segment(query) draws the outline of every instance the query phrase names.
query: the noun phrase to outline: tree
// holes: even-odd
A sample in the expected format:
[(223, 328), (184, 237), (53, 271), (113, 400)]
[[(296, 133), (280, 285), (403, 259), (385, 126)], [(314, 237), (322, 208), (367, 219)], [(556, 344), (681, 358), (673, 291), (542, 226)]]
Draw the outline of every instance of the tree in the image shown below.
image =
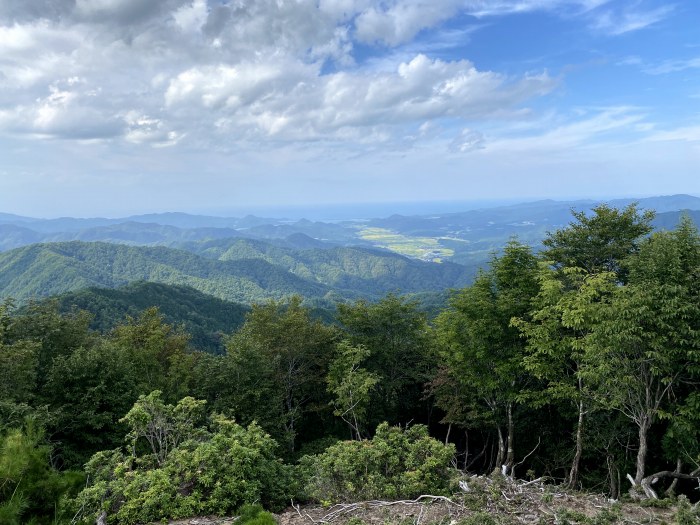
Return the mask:
[(361, 440), (366, 423), (366, 417), (370, 399), (370, 394), (380, 380), (377, 375), (360, 366), (369, 355), (369, 351), (364, 346), (353, 346), (345, 339), (336, 346), (336, 356), (330, 365), (327, 380), (329, 392), (336, 397), (330, 402), (334, 407), (334, 414), (339, 417), (349, 425), (355, 439)]
[(641, 238), (652, 231), (651, 221), (656, 213), (648, 210), (640, 214), (635, 203), (630, 205), (621, 210), (602, 204), (593, 208), (591, 216), (584, 211), (571, 210), (575, 220), (565, 228), (549, 233), (543, 242), (545, 249), (541, 252), (544, 259), (550, 261), (556, 268), (575, 267), (581, 268), (588, 273), (614, 272), (622, 282), (626, 279), (626, 271), (620, 264), (629, 255), (637, 251)]
[[(450, 307), (437, 318), (436, 327), (443, 373), (432, 385), (437, 405), (447, 410), (446, 422), (467, 426), (486, 424), (493, 425), (497, 434), (498, 454), (496, 460), (496, 469), (504, 465), (509, 472), (515, 463), (515, 426), (514, 409), (518, 401), (518, 394), (532, 379), (522, 366), (525, 344), (517, 329), (510, 325), (512, 317), (527, 317), (531, 302), (538, 292), (537, 261), (530, 248), (512, 240), (506, 247), (502, 256), (493, 259), (489, 270), (480, 274), (472, 286), (455, 294), (450, 301)], [(461, 413), (454, 413), (455, 404), (466, 409)], [(455, 393), (464, 398), (460, 400), (455, 399)]]
[(528, 355), (523, 362), (529, 371), (546, 383), (544, 390), (538, 393), (529, 392), (529, 400), (537, 405), (555, 401), (571, 402), (576, 406), (577, 414), (574, 455), (564, 482), (573, 489), (578, 483), (580, 461), (582, 456), (585, 418), (591, 407), (587, 384), (582, 375), (583, 342), (595, 323), (594, 315), (598, 305), (606, 301), (616, 282), (625, 283), (629, 271), (623, 263), (626, 258), (637, 251), (642, 238), (652, 230), (653, 211), (646, 211), (640, 214), (634, 203), (621, 210), (603, 204), (593, 208), (592, 213), (572, 211), (575, 220), (566, 227), (548, 234), (542, 244), (546, 247), (540, 254), (545, 266), (539, 274), (541, 290), (533, 306), (532, 318), (528, 321), (519, 317), (514, 323), (527, 339)]
[(338, 304), (338, 319), (351, 343), (355, 345), (362, 345), (369, 353), (365, 362), (366, 369), (378, 377), (377, 389), (373, 389), (371, 427), (385, 420), (392, 424), (413, 420), (419, 412), (419, 408), (425, 408), (423, 390), (434, 362), (429, 343), (429, 332), (426, 315), (418, 309), (417, 303), (392, 293), (375, 303), (360, 300), (352, 304)]
[(120, 421), (128, 425), (129, 431), (126, 438), (131, 442), (132, 456), (136, 458), (136, 451), (139, 440), (145, 439), (149, 446), (158, 466), (162, 466), (168, 458), (168, 454), (177, 448), (184, 441), (195, 437), (195, 428), (202, 422), (204, 415), (204, 406), (206, 402), (189, 397), (182, 398), (175, 406), (164, 403), (161, 397), (162, 393), (156, 390), (145, 396), (140, 396), (136, 403)]
[(313, 319), (308, 309), (302, 306), (300, 297), (294, 297), (286, 304), (272, 301), (263, 305), (254, 305), (244, 324), (227, 342), (227, 366), (231, 375), (228, 381), (234, 381), (221, 400), (221, 404), (227, 404), (236, 416), (243, 422), (257, 420), (268, 431), (287, 445), (290, 452), (295, 450), (297, 437), (307, 415), (321, 406), (328, 408), (325, 385), (329, 359), (337, 339), (337, 330)]
[(0, 435), (0, 523), (8, 525), (19, 525), (23, 523), (31, 523), (44, 524), (55, 523), (58, 517), (57, 509), (60, 498), (66, 494), (78, 491), (85, 478), (78, 472), (60, 472), (51, 466), (51, 448), (47, 442), (43, 430), (29, 419), (22, 428), (10, 429)]
[(69, 355), (56, 357), (49, 372), (44, 389), (44, 395), (53, 414), (50, 430), (58, 444), (58, 452), (64, 466), (81, 466), (97, 451), (116, 447), (120, 444), (123, 428), (118, 419), (134, 404), (140, 393), (137, 382), (138, 373), (133, 362), (129, 360), (119, 348), (106, 341), (101, 341), (86, 348), (79, 348)]
[(541, 381), (537, 389), (529, 389), (522, 397), (536, 407), (563, 402), (571, 405), (577, 413), (574, 452), (564, 483), (572, 489), (579, 484), (579, 470), (584, 447), (584, 430), (586, 417), (593, 408), (592, 397), (585, 374), (585, 338), (596, 324), (596, 311), (608, 298), (615, 286), (615, 277), (613, 273), (588, 274), (579, 267), (567, 268), (555, 272), (546, 264), (541, 267), (539, 274), (540, 291), (533, 302), (529, 319), (515, 317), (511, 324), (518, 328), (527, 341), (523, 364), (526, 369)]
[(700, 273), (700, 239), (697, 230), (685, 219), (675, 231), (656, 233), (641, 245), (638, 253), (629, 260), (629, 284), (616, 288), (611, 302), (599, 310), (599, 321), (587, 339), (587, 366), (602, 403), (621, 412), (638, 427), (639, 443), (634, 481), (637, 485), (644, 481), (648, 446), (647, 437), (650, 429), (660, 416), (666, 416), (675, 412), (675, 408), (669, 405), (675, 389), (696, 374), (700, 363), (700, 310), (697, 278)]
[(123, 324), (116, 326), (109, 335), (109, 340), (117, 347), (123, 358), (130, 362), (139, 393), (145, 394), (154, 390), (160, 390), (168, 401), (176, 401), (190, 392), (191, 372), (196, 356), (188, 351), (189, 336), (182, 328), (167, 324), (157, 308), (152, 307), (145, 310), (137, 317), (128, 316)]

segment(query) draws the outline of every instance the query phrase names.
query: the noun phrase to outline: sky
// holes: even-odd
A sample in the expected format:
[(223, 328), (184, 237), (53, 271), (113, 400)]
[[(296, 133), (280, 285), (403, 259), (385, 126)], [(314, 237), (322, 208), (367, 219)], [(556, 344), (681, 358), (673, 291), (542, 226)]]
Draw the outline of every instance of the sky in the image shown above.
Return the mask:
[(0, 212), (37, 216), (112, 216), (168, 211), (230, 215), (270, 208), (358, 203), (590, 198), (700, 193), (700, 2), (691, 0), (0, 0)]

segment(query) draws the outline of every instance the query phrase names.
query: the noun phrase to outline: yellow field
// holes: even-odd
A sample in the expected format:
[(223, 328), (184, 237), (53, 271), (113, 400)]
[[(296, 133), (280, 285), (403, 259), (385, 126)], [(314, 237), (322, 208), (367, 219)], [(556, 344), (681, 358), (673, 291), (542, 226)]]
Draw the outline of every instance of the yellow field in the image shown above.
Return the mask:
[(440, 263), (443, 258), (447, 258), (453, 256), (454, 252), (452, 249), (446, 248), (440, 245), (438, 238), (405, 236), (384, 228), (364, 228), (358, 232), (358, 236), (366, 241), (372, 242), (375, 246), (384, 248), (406, 256)]

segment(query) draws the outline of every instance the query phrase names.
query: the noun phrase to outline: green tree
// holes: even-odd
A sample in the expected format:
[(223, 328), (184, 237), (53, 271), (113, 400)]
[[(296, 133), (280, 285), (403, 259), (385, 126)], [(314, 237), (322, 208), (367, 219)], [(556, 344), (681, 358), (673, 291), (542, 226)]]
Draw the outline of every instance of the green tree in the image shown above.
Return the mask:
[(301, 298), (295, 296), (287, 304), (272, 302), (262, 305), (254, 305), (241, 329), (229, 338), (226, 345), (228, 355), (226, 366), (231, 384), (220, 397), (220, 406), (226, 406), (243, 422), (258, 421), (273, 435), (286, 444), (290, 452), (295, 451), (297, 438), (305, 425), (310, 426), (307, 416), (318, 412), (321, 406), (327, 411), (328, 403), (325, 385), (329, 362), (338, 336), (337, 330), (312, 318), (309, 310), (301, 305)]
[(575, 220), (566, 227), (548, 234), (542, 244), (546, 247), (542, 252), (543, 259), (550, 261), (556, 268), (576, 267), (583, 269), (588, 273), (613, 272), (624, 282), (627, 271), (621, 266), (621, 262), (632, 253), (636, 252), (641, 238), (651, 232), (653, 228), (651, 222), (655, 215), (653, 211), (645, 211), (641, 214), (634, 203), (621, 210), (602, 204), (593, 208), (591, 215), (583, 211), (572, 211)]
[(349, 425), (354, 437), (358, 440), (362, 439), (371, 393), (379, 381), (378, 376), (361, 367), (362, 362), (369, 356), (369, 350), (362, 346), (354, 346), (345, 340), (337, 344), (335, 358), (330, 364), (327, 379), (328, 391), (335, 396), (331, 402), (334, 407), (334, 414), (339, 417)]
[(595, 382), (601, 403), (618, 410), (638, 427), (639, 444), (634, 482), (640, 484), (645, 477), (649, 430), (659, 417), (673, 414), (676, 410), (671, 401), (678, 386), (694, 377), (700, 364), (700, 305), (697, 300), (697, 277), (700, 273), (700, 239), (697, 230), (685, 219), (675, 231), (656, 233), (641, 245), (639, 252), (629, 260), (629, 282), (627, 286), (616, 288), (612, 301), (599, 310), (599, 321), (587, 339), (587, 365), (591, 378)]
[(145, 310), (136, 318), (128, 316), (123, 324), (116, 326), (109, 335), (110, 342), (117, 347), (123, 358), (131, 363), (133, 376), (139, 392), (145, 394), (154, 390), (160, 390), (168, 401), (174, 401), (187, 395), (191, 389), (191, 371), (197, 356), (188, 351), (189, 336), (182, 328), (167, 324), (157, 308), (152, 307)]
[(189, 397), (185, 397), (174, 406), (165, 404), (161, 397), (162, 393), (156, 390), (145, 396), (140, 396), (136, 403), (120, 421), (126, 424), (130, 428), (127, 438), (131, 443), (132, 454), (135, 458), (138, 442), (142, 439), (147, 442), (158, 466), (162, 466), (171, 451), (177, 448), (184, 440), (195, 438), (195, 427), (202, 423), (204, 415), (204, 406), (206, 402)]
[(372, 413), (370, 425), (375, 425), (384, 420), (395, 423), (412, 421), (422, 410), (427, 418), (428, 408), (424, 400), (424, 385), (430, 376), (435, 360), (431, 352), (429, 332), (426, 315), (418, 309), (418, 303), (390, 293), (378, 302), (372, 303), (361, 300), (351, 304), (338, 303), (338, 319), (351, 343), (356, 346), (361, 345), (370, 352), (365, 361), (365, 369), (380, 378), (371, 398)]
[(97, 451), (116, 447), (120, 444), (123, 427), (118, 420), (136, 400), (140, 392), (137, 383), (138, 372), (133, 364), (117, 346), (107, 341), (101, 341), (86, 348), (79, 348), (69, 355), (56, 357), (47, 377), (44, 394), (53, 415), (51, 427), (54, 439), (58, 440), (60, 457), (65, 466), (81, 466)]
[(44, 431), (30, 420), (20, 429), (11, 429), (0, 436), (0, 523), (11, 525), (26, 523), (50, 524), (58, 520), (57, 510), (60, 498), (71, 492), (77, 492), (84, 479), (80, 473), (72, 472), (59, 472), (51, 466), (51, 449), (45, 438)]
[[(520, 392), (532, 379), (522, 365), (526, 342), (521, 338), (518, 330), (511, 325), (511, 318), (528, 316), (531, 302), (538, 292), (537, 261), (530, 248), (512, 240), (506, 247), (502, 256), (493, 259), (489, 270), (480, 274), (472, 286), (455, 294), (450, 301), (450, 307), (439, 315), (436, 325), (442, 367), (440, 376), (431, 384), (437, 405), (445, 409), (447, 415), (445, 421), (467, 427), (486, 424), (494, 427), (497, 433), (498, 453), (495, 466), (499, 470), (503, 464), (509, 472), (515, 463), (515, 422), (514, 411)], [(454, 406), (463, 407), (458, 413)]]
[(577, 412), (574, 452), (564, 483), (574, 489), (579, 483), (580, 464), (584, 449), (585, 419), (594, 406), (588, 382), (584, 374), (585, 338), (596, 324), (596, 309), (606, 302), (615, 286), (615, 276), (611, 273), (589, 274), (577, 267), (562, 269), (557, 273), (544, 264), (539, 273), (540, 291), (533, 303), (529, 319), (514, 318), (512, 324), (520, 330), (527, 340), (526, 354), (523, 359), (523, 366), (541, 381), (535, 388), (523, 393), (523, 398), (536, 407), (560, 403), (569, 404)]
[(540, 253), (545, 266), (539, 273), (540, 291), (534, 303), (530, 320), (518, 317), (513, 323), (527, 339), (527, 356), (524, 361), (525, 367), (546, 385), (540, 392), (529, 391), (527, 399), (536, 406), (561, 402), (573, 404), (577, 413), (574, 454), (564, 483), (573, 488), (578, 485), (580, 463), (584, 447), (583, 441), (586, 415), (593, 408), (587, 382), (583, 377), (584, 340), (596, 324), (595, 313), (598, 305), (606, 302), (614, 287), (614, 282), (625, 282), (629, 273), (623, 261), (638, 250), (642, 237), (652, 230), (653, 212), (647, 211), (640, 213), (634, 203), (621, 210), (603, 204), (593, 208), (592, 213), (571, 211), (575, 220), (566, 227), (549, 234), (543, 242), (545, 249)]

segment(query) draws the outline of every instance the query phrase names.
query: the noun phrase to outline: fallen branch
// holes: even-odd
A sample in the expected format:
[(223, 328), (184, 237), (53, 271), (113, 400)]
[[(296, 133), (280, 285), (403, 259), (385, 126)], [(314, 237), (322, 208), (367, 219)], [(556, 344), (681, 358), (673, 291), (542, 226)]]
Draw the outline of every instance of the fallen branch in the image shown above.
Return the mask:
[(667, 478), (689, 480), (700, 480), (700, 468), (688, 474), (685, 474), (678, 471), (661, 471), (646, 477), (642, 479), (641, 486), (648, 498), (653, 499), (658, 499), (658, 495), (651, 486), (663, 478)]

